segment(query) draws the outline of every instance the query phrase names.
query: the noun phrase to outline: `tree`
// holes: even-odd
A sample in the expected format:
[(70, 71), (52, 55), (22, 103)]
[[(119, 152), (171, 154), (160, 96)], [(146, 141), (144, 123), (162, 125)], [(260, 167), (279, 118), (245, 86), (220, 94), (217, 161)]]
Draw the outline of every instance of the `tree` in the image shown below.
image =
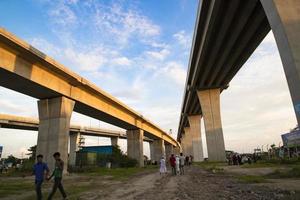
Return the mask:
[(37, 145), (35, 145), (33, 146), (28, 149), (29, 153), (25, 155), (29, 155), (29, 159), (31, 160), (35, 160), (36, 156), (36, 153)]
[(16, 165), (19, 159), (13, 156), (14, 155), (9, 155), (5, 160), (6, 163), (12, 163), (13, 166)]

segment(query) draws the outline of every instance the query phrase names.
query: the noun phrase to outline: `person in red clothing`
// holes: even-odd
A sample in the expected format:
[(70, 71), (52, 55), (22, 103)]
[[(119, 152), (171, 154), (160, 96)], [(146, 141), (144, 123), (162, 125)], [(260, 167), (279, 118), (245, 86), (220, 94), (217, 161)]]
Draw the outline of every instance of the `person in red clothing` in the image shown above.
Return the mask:
[(176, 175), (176, 159), (173, 153), (170, 158), (170, 163), (172, 170), (172, 174), (175, 175)]

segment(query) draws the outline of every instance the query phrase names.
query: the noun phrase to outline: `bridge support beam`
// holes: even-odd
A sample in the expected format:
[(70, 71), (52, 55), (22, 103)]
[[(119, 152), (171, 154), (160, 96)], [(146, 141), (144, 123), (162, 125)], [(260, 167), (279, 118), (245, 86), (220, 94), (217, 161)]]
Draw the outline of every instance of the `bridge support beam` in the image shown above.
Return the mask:
[(67, 171), (68, 157), (68, 144), (69, 136), (70, 120), (71, 116), (75, 103), (75, 102), (67, 98), (63, 97), (56, 97), (58, 98), (48, 99), (38, 101), (39, 125), (38, 137), (37, 146), (37, 154), (42, 154), (44, 157), (44, 161), (48, 163), (50, 170), (53, 170), (54, 166), (54, 160), (52, 155), (56, 152), (60, 152), (61, 158), (64, 162), (64, 173), (68, 172)]
[(286, 1), (276, 0), (261, 0), (264, 9), (275, 38), (278, 48), (284, 69), (290, 92), (298, 124), (300, 126), (300, 58), (300, 24), (300, 12), (299, 14), (300, 6), (300, 0), (290, 0)]
[(137, 129), (133, 130), (128, 130), (126, 131), (127, 137), (127, 151), (128, 157), (135, 159), (138, 161), (138, 166), (143, 167), (144, 165), (144, 160), (143, 147), (143, 143), (144, 131), (140, 129)]
[(111, 145), (117, 147), (118, 145), (118, 139), (120, 138), (116, 137), (111, 137)]
[(158, 164), (162, 156), (166, 157), (165, 156), (165, 149), (164, 140), (160, 139), (157, 139), (153, 141), (154, 158), (154, 162), (155, 160)]
[(76, 165), (76, 153), (79, 149), (80, 135), (80, 133), (71, 133), (70, 136), (70, 144), (69, 161), (69, 165), (74, 166)]
[(204, 120), (206, 137), (207, 144), (208, 156), (209, 161), (225, 161), (226, 158), (225, 153), (225, 147), (223, 133), (221, 120), (220, 105), (220, 89), (211, 89), (207, 90), (199, 91), (197, 93), (199, 98), (202, 111)]
[(192, 115), (187, 117), (190, 125), (190, 133), (192, 137), (192, 155), (194, 159), (192, 159), (196, 162), (204, 161), (203, 160), (203, 148), (201, 134), (201, 115)]
[(185, 134), (184, 135), (184, 152), (183, 152), (184, 154), (189, 156), (192, 155), (192, 137), (190, 129), (190, 127), (185, 127), (184, 130)]

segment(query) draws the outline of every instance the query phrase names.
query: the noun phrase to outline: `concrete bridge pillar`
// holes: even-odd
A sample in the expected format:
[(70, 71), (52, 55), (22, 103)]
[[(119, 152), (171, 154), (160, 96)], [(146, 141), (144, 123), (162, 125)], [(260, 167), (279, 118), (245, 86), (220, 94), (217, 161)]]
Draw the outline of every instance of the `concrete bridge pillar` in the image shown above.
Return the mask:
[(203, 160), (203, 148), (201, 134), (201, 115), (191, 115), (193, 116), (188, 116), (188, 120), (190, 125), (190, 133), (192, 137), (192, 155), (194, 159), (192, 159), (196, 162), (204, 161)]
[(143, 140), (144, 134), (143, 130), (139, 129), (134, 129), (136, 130), (128, 130), (126, 131), (127, 137), (127, 153), (128, 157), (135, 159), (138, 161), (138, 165), (141, 167), (145, 166), (144, 165), (144, 161), (143, 146)]
[(265, 11), (267, 17), (275, 38), (282, 62), (284, 69), (290, 92), (298, 124), (300, 126), (300, 36), (300, 0), (288, 0), (284, 1), (280, 0), (261, 0), (261, 3)]
[(75, 102), (67, 98), (63, 97), (57, 97), (57, 98), (41, 100), (38, 101), (39, 125), (37, 147), (37, 154), (42, 154), (44, 157), (44, 161), (47, 162), (50, 170), (54, 170), (54, 163), (53, 154), (56, 152), (60, 152), (61, 158), (64, 162), (64, 173), (68, 172), (67, 171), (68, 157), (68, 144), (69, 136), (70, 120), (71, 116), (75, 103)]
[(150, 153), (150, 157), (151, 161), (154, 161), (155, 156), (154, 155), (154, 146), (153, 142), (149, 142)]
[(120, 138), (116, 137), (111, 137), (111, 145), (116, 147), (117, 145), (118, 147), (118, 139)]
[(206, 90), (200, 91), (197, 92), (201, 107), (203, 115), (205, 127), (206, 139), (207, 143), (208, 157), (209, 161), (224, 161), (226, 160), (225, 151), (225, 147), (223, 133), (221, 120), (220, 105), (220, 89), (210, 89)]
[(79, 149), (80, 135), (80, 133), (71, 133), (70, 136), (70, 144), (69, 161), (69, 165), (74, 166), (76, 165), (76, 153)]
[(153, 141), (154, 156), (154, 160), (158, 162), (158, 164), (162, 156), (166, 157), (164, 156), (166, 156), (165, 153), (165, 149), (164, 140), (160, 139), (157, 139)]
[(181, 134), (181, 144), (180, 142), (181, 146), (180, 152), (184, 154), (185, 154), (186, 151), (185, 146), (185, 134)]
[(184, 135), (184, 149), (185, 151), (183, 152), (184, 154), (190, 156), (188, 155), (192, 155), (193, 151), (192, 150), (192, 136), (190, 131), (190, 127), (185, 127), (184, 130), (185, 134)]
[(169, 144), (165, 144), (165, 156), (166, 154), (165, 158), (167, 163), (169, 163), (169, 160), (172, 154), (174, 154), (174, 152), (173, 145)]

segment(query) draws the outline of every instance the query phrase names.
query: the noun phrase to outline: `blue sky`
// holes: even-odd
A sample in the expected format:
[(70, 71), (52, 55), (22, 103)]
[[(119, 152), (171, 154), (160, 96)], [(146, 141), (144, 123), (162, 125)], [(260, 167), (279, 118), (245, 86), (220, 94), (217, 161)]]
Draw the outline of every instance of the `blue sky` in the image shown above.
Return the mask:
[[(173, 129), (174, 137), (176, 136), (188, 61), (198, 2), (198, 0), (130, 1), (120, 0), (113, 1), (79, 0), (1, 0), (0, 5), (0, 26), (13, 33), (110, 93), (166, 130)], [(296, 124), (287, 87), (278, 52), (272, 33), (270, 33), (231, 83), (229, 89), (222, 94), (222, 111), (226, 148), (238, 151), (250, 151), (258, 145), (280, 142), (280, 134), (287, 131)], [(0, 112), (10, 114), (25, 116), (37, 117), (36, 99), (31, 98), (0, 87)], [(36, 143), (36, 132), (0, 129), (0, 142), (4, 147), (4, 154), (12, 153), (19, 154), (29, 146)], [(74, 113), (72, 117), (72, 123), (87, 126), (118, 129), (105, 123)], [(99, 144), (98, 140), (94, 138), (87, 138), (87, 144)], [(102, 144), (110, 142), (101, 138)], [(126, 146), (122, 140), (122, 149)], [(262, 139), (257, 143), (257, 136)]]

